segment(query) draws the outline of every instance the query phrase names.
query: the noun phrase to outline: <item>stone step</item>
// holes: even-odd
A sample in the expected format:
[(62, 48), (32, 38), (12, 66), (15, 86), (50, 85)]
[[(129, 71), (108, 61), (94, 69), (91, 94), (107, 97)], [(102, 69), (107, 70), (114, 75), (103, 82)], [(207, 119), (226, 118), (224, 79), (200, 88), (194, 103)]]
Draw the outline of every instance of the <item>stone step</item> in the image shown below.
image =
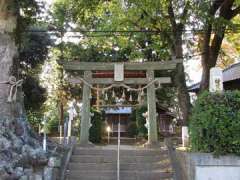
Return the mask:
[[(159, 155), (168, 154), (168, 151), (164, 150), (120, 150), (120, 156), (155, 156)], [(100, 149), (92, 149), (76, 148), (73, 153), (73, 155), (96, 155), (117, 156), (117, 150), (107, 149), (104, 150)]]
[[(121, 145), (132, 145), (136, 144), (137, 140), (135, 138), (131, 138), (121, 137), (120, 139)], [(109, 144), (112, 145), (117, 145), (118, 143), (118, 138), (116, 137), (111, 137), (110, 140)], [(108, 143), (108, 139), (106, 138), (104, 138), (103, 141), (107, 143)]]
[[(116, 156), (106, 155), (72, 155), (71, 160), (71, 162), (88, 163), (104, 163), (117, 162), (117, 154)], [(121, 162), (128, 163), (132, 163), (137, 162), (135, 163), (154, 162), (158, 162), (163, 161), (169, 158), (167, 153), (156, 156), (131, 156), (131, 158), (128, 156), (120, 156), (121, 158)]]
[[(162, 162), (156, 163), (120, 163), (120, 170), (123, 171), (129, 170), (130, 171), (147, 171), (160, 170), (165, 172), (172, 171), (171, 166), (171, 164), (169, 160), (167, 160)], [(115, 171), (117, 168), (117, 163), (75, 163), (71, 162), (70, 164), (69, 162), (69, 170), (90, 171)]]
[[(173, 175), (173, 171), (170, 160), (169, 155), (167, 150), (163, 148), (155, 149), (143, 149), (130, 147), (126, 146), (122, 146), (122, 148), (120, 151), (120, 180), (172, 180)], [(103, 147), (99, 147), (89, 148), (76, 147), (70, 161), (68, 168), (69, 169), (68, 173), (67, 180), (117, 180), (117, 151), (116, 146), (111, 146)]]
[[(120, 180), (172, 180), (173, 173), (171, 172), (151, 171), (121, 171), (120, 174)], [(88, 172), (82, 171), (71, 171), (67, 176), (67, 180), (116, 180), (117, 178), (117, 172), (115, 171)]]

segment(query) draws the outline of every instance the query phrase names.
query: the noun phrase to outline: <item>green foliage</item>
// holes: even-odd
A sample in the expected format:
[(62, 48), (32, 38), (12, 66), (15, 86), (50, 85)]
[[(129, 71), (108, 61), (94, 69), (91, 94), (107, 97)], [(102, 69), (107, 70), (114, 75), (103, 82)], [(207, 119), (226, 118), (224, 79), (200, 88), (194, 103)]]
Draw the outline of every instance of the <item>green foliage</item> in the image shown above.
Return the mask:
[[(118, 0), (111, 1), (99, 0), (94, 1), (76, 0), (59, 0), (55, 2), (54, 17), (59, 18), (60, 23), (65, 15), (59, 9), (63, 9), (58, 5), (65, 3), (68, 7), (65, 6), (65, 9), (68, 13), (68, 17), (77, 25), (77, 29), (83, 30), (112, 31), (134, 31), (139, 30), (146, 31), (144, 30), (157, 31), (163, 31), (165, 32), (160, 34), (148, 33), (128, 33), (120, 35), (115, 35), (103, 33), (95, 33), (83, 32), (85, 38), (81, 42), (87, 50), (90, 46), (93, 46), (100, 52), (106, 56), (105, 59), (114, 58), (122, 61), (135, 60), (142, 58), (147, 60), (156, 61), (163, 59), (170, 59), (170, 48), (167, 37), (171, 37), (169, 29), (169, 20), (162, 16), (167, 16), (167, 8), (166, 10), (167, 1), (157, 1), (153, 0), (140, 2), (135, 0), (133, 1), (125, 2)], [(119, 51), (115, 52), (114, 49), (115, 46), (119, 47)], [(63, 16), (58, 14), (63, 14)]]
[(44, 30), (46, 24), (41, 20), (37, 19), (37, 15), (43, 10), (43, 4), (35, 0), (24, 0), (22, 1), (16, 1), (16, 10), (19, 11), (17, 19), (16, 40), (19, 46), (19, 50), (18, 63), (17, 67), (21, 77), (24, 80), (23, 85), (23, 91), (25, 95), (24, 102), (25, 107), (27, 112), (28, 120), (34, 127), (38, 125), (38, 121), (42, 118), (43, 113), (42, 109), (42, 105), (46, 99), (46, 90), (40, 85), (39, 76), (41, 70), (41, 66), (48, 56), (49, 45), (53, 45), (49, 34), (32, 32), (30, 31), (39, 31)]
[(103, 125), (102, 126), (103, 122), (103, 119), (102, 112), (100, 112), (94, 109), (92, 109), (92, 113), (94, 113), (94, 116), (93, 116), (91, 121), (92, 125), (92, 126), (89, 131), (89, 140), (93, 143), (99, 143), (101, 142), (101, 138)]
[(138, 134), (138, 128), (136, 122), (132, 121), (128, 124), (128, 125), (127, 129), (129, 137), (136, 137)]
[(34, 128), (36, 130), (38, 130), (39, 124), (41, 123), (41, 119), (42, 115), (36, 112), (31, 111), (27, 111), (27, 119), (33, 129)]
[(47, 122), (47, 129), (48, 133), (54, 133), (58, 132), (59, 120), (57, 114), (54, 114), (56, 115), (50, 118), (49, 119)]
[(136, 122), (136, 109), (132, 109), (132, 113), (130, 114), (130, 118), (129, 116), (130, 121), (135, 122)]
[[(48, 54), (49, 50), (48, 46), (52, 44), (51, 40), (49, 35), (31, 32), (29, 32), (21, 35), (22, 38), (21, 47), (19, 51), (19, 56), (21, 75), (24, 80), (23, 87), (23, 91), (25, 95), (24, 104), (27, 111), (30, 112), (29, 117), (33, 114), (39, 114), (37, 115), (43, 114), (42, 107), (43, 104), (46, 100), (46, 89), (40, 85), (39, 75), (42, 69), (42, 65), (47, 58), (48, 58)], [(37, 26), (33, 28), (36, 30), (42, 30), (42, 27)]]
[[(49, 46), (53, 44), (49, 34), (32, 32), (27, 32), (21, 35), (22, 42), (21, 40), (21, 46), (19, 54), (20, 62), (20, 67), (25, 73), (32, 72), (33, 72), (33, 70), (37, 69), (39, 65), (43, 64), (46, 59), (48, 58)], [(43, 31), (46, 29), (41, 25), (37, 25), (37, 24), (31, 26), (31, 30), (34, 31)]]
[(24, 39), (22, 36), (25, 32), (28, 27), (29, 29), (29, 26), (37, 22), (37, 16), (43, 9), (43, 4), (40, 2), (36, 0), (22, 0), (20, 1), (14, 1), (14, 8), (16, 11), (17, 16), (17, 20), (16, 37), (16, 43), (20, 45), (20, 47), (23, 39)]
[(27, 76), (23, 79), (25, 80), (23, 86), (23, 90), (25, 95), (26, 95), (24, 99), (24, 103), (26, 110), (34, 112), (40, 112), (42, 104), (44, 103), (46, 99), (45, 94), (45, 89), (39, 85), (39, 81), (37, 78), (29, 76)]
[(147, 111), (147, 107), (145, 106), (140, 106), (142, 107), (138, 107), (136, 110), (136, 119), (138, 130), (138, 136), (143, 137), (147, 137), (147, 133), (148, 133), (146, 126), (145, 128), (146, 119), (142, 116), (144, 115), (141, 115)]
[(70, 20), (69, 17), (69, 4), (68, 0), (56, 0), (53, 6), (51, 16), (52, 14), (51, 25), (54, 26), (50, 28), (52, 28), (60, 30), (65, 30), (63, 29), (69, 27), (69, 24), (68, 24)]
[(193, 109), (192, 115), (189, 128), (190, 134), (191, 147), (193, 151), (198, 151), (203, 152), (214, 153), (215, 155), (234, 154), (240, 155), (240, 95), (240, 91), (227, 91), (223, 93), (214, 93), (204, 92), (199, 96)]

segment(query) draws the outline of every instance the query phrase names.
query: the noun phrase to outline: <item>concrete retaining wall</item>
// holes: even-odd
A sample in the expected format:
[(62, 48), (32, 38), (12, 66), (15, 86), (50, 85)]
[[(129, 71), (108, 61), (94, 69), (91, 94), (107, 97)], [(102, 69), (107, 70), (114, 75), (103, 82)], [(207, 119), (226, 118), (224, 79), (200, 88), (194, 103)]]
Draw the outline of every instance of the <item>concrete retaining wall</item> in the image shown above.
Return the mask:
[(240, 157), (236, 156), (221, 156), (217, 158), (212, 155), (213, 154), (205, 153), (192, 153), (176, 151), (177, 159), (180, 162), (181, 168), (184, 172), (187, 178), (187, 180), (240, 180)]

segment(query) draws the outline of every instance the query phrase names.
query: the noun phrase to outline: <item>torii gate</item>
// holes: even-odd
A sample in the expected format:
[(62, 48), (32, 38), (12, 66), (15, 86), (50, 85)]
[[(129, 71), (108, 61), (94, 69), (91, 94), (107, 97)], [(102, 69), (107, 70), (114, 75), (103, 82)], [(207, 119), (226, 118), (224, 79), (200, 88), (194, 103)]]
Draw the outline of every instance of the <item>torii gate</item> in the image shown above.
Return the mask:
[[(58, 63), (63, 66), (66, 71), (83, 72), (83, 77), (77, 76), (79, 77), (69, 78), (69, 82), (74, 84), (78, 84), (83, 83), (83, 90), (82, 101), (83, 105), (81, 117), (80, 138), (80, 145), (85, 146), (89, 145), (89, 141), (90, 115), (90, 104), (91, 86), (96, 84), (101, 85), (99, 84), (105, 85), (110, 84), (114, 85), (118, 87), (125, 85), (129, 85), (134, 84), (144, 85), (148, 84), (147, 89), (148, 118), (149, 122), (148, 135), (148, 141), (147, 145), (151, 146), (158, 143), (158, 139), (156, 111), (156, 105), (155, 84), (156, 80), (159, 84), (167, 84), (171, 83), (171, 77), (155, 77), (155, 71), (173, 71), (176, 67), (178, 63), (182, 63), (182, 60), (171, 60), (173, 61), (158, 62), (126, 63), (117, 62), (117, 63), (86, 62), (70, 61), (71, 62), (62, 61)], [(140, 78), (134, 77), (128, 77), (126, 72), (130, 72), (132, 71), (140, 71), (145, 73), (145, 78), (144, 76)], [(98, 72), (107, 72), (105, 71), (112, 72), (113, 77), (109, 76), (102, 78), (97, 77), (94, 73)]]

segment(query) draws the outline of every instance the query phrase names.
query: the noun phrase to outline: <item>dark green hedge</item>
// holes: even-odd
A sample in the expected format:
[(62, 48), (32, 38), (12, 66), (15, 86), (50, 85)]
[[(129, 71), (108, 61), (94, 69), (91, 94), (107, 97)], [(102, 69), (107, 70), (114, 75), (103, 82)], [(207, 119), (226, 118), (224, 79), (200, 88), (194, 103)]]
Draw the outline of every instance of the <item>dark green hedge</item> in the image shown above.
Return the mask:
[(136, 122), (133, 121), (129, 123), (127, 128), (128, 134), (128, 136), (133, 138), (137, 136), (138, 134), (138, 128)]
[(138, 131), (138, 135), (139, 137), (143, 137), (147, 138), (148, 132), (147, 128), (145, 126), (146, 120), (143, 116), (142, 114), (146, 112), (147, 111), (147, 107), (145, 106), (140, 106), (142, 107), (138, 107), (136, 110), (136, 122)]
[(205, 92), (200, 95), (193, 109), (192, 114), (190, 121), (189, 128), (191, 147), (193, 151), (198, 151), (203, 152), (214, 153), (215, 155), (234, 154), (240, 155), (240, 91), (227, 91), (223, 93), (213, 93)]
[(94, 109), (92, 109), (91, 112), (95, 114), (94, 115), (91, 120), (92, 126), (89, 131), (89, 138), (92, 143), (101, 143), (102, 132), (103, 120), (103, 115), (101, 111), (98, 111)]

